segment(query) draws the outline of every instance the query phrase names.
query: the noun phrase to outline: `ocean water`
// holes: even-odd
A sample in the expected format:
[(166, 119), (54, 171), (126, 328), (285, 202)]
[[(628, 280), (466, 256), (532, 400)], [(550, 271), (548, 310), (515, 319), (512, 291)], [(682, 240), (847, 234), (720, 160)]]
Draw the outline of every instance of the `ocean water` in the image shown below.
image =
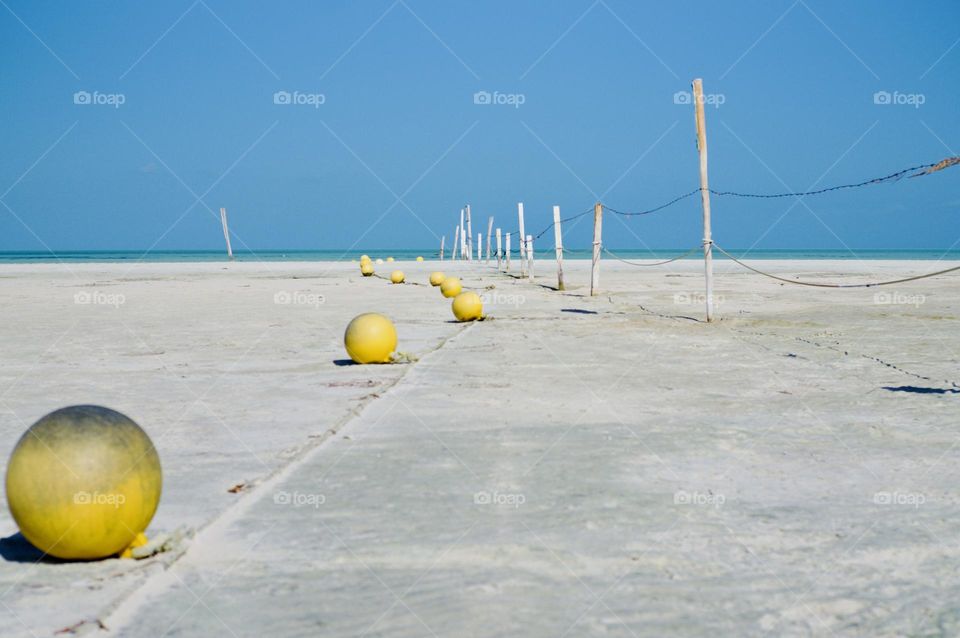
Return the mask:
[[(0, 251), (0, 263), (115, 262), (213, 262), (228, 261), (224, 250), (180, 251), (126, 251), (68, 251), (56, 252)], [(960, 250), (930, 249), (923, 250), (905, 249), (875, 249), (850, 251), (842, 249), (731, 249), (730, 252), (739, 258), (746, 254), (748, 259), (785, 260), (960, 260)], [(398, 250), (394, 249), (372, 250), (272, 250), (235, 252), (235, 260), (246, 262), (271, 261), (357, 261), (362, 254), (367, 254), (374, 259), (392, 257), (399, 261), (414, 261), (418, 255), (431, 260), (438, 259), (437, 250)], [(610, 248), (617, 256), (626, 259), (666, 259), (684, 253), (687, 249), (660, 249), (646, 250)], [(590, 259), (591, 249), (564, 249), (564, 259)], [(546, 248), (537, 253), (538, 258), (552, 258), (554, 250)], [(700, 252), (691, 255), (685, 259), (702, 259)], [(719, 261), (727, 258), (715, 251), (714, 258)], [(519, 259), (519, 255), (515, 250), (511, 259)], [(605, 254), (603, 259), (612, 259)]]

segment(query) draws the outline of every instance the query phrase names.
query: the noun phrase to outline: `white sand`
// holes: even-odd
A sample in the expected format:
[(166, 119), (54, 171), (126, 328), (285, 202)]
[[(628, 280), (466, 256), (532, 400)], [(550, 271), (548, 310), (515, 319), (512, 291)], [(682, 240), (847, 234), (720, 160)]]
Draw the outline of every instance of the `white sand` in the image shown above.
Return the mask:
[[(102, 403), (132, 416), (152, 435), (164, 463), (165, 491), (150, 536), (184, 526), (199, 533), (180, 550), (143, 561), (112, 560), (85, 564), (37, 563), (25, 543), (8, 537), (0, 546), (0, 636), (45, 635), (66, 627), (92, 632), (101, 621), (117, 635), (531, 636), (796, 635), (953, 635), (960, 632), (960, 517), (957, 513), (960, 298), (957, 275), (876, 290), (822, 290), (783, 285), (718, 263), (719, 324), (702, 324), (702, 265), (694, 260), (645, 269), (604, 261), (601, 297), (586, 297), (589, 263), (568, 261), (565, 295), (536, 284), (554, 284), (553, 263), (543, 260), (534, 285), (479, 266), (442, 264), (478, 290), (495, 284), (487, 310), (496, 320), (468, 325), (450, 323), (449, 303), (431, 288), (360, 278), (355, 265), (314, 263), (2, 265), (0, 462), (29, 424), (52, 409), (74, 403)], [(396, 320), (403, 350), (422, 354), (419, 364), (341, 367), (343, 327), (363, 311), (384, 311)], [(947, 267), (929, 262), (781, 262), (762, 262), (765, 269), (826, 280), (867, 281)], [(409, 281), (424, 282), (436, 264), (403, 263)], [(11, 538), (17, 529), (3, 506), (0, 534)]]

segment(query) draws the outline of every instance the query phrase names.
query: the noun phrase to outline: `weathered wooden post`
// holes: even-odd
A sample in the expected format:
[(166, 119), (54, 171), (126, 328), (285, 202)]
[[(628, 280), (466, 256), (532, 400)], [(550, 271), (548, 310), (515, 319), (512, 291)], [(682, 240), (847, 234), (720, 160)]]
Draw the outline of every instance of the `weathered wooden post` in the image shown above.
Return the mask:
[(466, 235), (464, 222), (465, 218), (465, 209), (461, 208), (460, 225), (460, 233), (459, 252), (461, 260), (465, 259), (466, 241)]
[(553, 206), (554, 229), (555, 241), (555, 247), (557, 266), (558, 288), (559, 292), (565, 290), (563, 271), (563, 254), (562, 237), (560, 213), (560, 206)]
[(526, 255), (524, 217), (524, 209), (523, 204), (521, 201), (518, 205), (519, 231), (519, 244), (521, 267), (521, 278), (525, 273), (525, 263)]
[(441, 239), (440, 252), (439, 256), (441, 261), (445, 260), (444, 259), (444, 250), (445, 236), (442, 236)]
[(490, 216), (488, 219), (488, 228), (486, 242), (486, 253), (485, 264), (489, 265), (490, 261), (491, 251), (491, 242), (493, 229), (494, 217)]
[(509, 272), (510, 268), (511, 252), (511, 233), (507, 232), (505, 238), (505, 267), (504, 272)]
[(713, 319), (713, 293), (712, 238), (710, 196), (708, 181), (707, 143), (702, 79), (693, 79), (693, 95), (695, 107), (695, 113), (700, 170), (700, 185), (703, 216), (703, 246), (705, 265), (706, 308), (706, 321), (710, 323)]
[(527, 235), (526, 240), (526, 249), (528, 264), (527, 271), (528, 269), (528, 277), (530, 281), (534, 281), (534, 252), (533, 239), (532, 235)]
[(234, 259), (229, 233), (228, 226), (226, 209), (221, 206), (220, 213), (222, 227), (226, 243), (228, 257), (231, 261)]
[(502, 269), (502, 239), (501, 228), (497, 227), (496, 230), (496, 249), (497, 267), (498, 271)]
[(594, 209), (594, 224), (593, 247), (590, 295), (594, 296), (598, 293), (599, 285), (599, 275), (600, 261), (602, 242), (602, 203), (596, 202)]
[(459, 224), (456, 228), (454, 238), (451, 255), (451, 260), (456, 260), (458, 246), (462, 240), (460, 236), (460, 228)]
[(467, 260), (473, 260), (473, 239), (472, 232), (471, 209), (470, 205), (466, 204), (466, 226), (467, 252)]
[(478, 262), (482, 260), (482, 234), (478, 232), (477, 237), (477, 260)]

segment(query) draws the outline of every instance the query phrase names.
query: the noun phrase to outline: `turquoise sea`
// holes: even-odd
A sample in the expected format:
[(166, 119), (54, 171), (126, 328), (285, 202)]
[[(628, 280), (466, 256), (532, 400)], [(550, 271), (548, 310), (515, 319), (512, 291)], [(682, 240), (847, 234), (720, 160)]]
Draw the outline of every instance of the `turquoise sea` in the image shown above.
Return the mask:
[[(0, 263), (115, 262), (189, 262), (228, 261), (224, 250), (178, 251), (150, 251), (125, 250), (121, 251), (62, 251), (55, 254), (48, 252), (0, 251)], [(947, 250), (943, 249), (914, 250), (898, 249), (875, 249), (850, 251), (841, 249), (727, 249), (738, 258), (746, 254), (748, 259), (801, 260), (960, 260), (960, 249)], [(400, 261), (411, 261), (421, 255), (427, 260), (438, 259), (436, 250), (368, 249), (364, 251), (354, 250), (273, 250), (235, 252), (235, 260), (247, 262), (268, 261), (345, 261), (358, 260), (361, 254), (369, 254), (373, 259), (391, 256)], [(626, 259), (665, 259), (684, 253), (687, 249), (662, 249), (646, 250), (610, 248), (619, 257)], [(564, 249), (564, 259), (589, 259), (592, 252), (588, 249)], [(539, 258), (550, 258), (554, 254), (551, 247), (538, 253)], [(695, 253), (686, 259), (702, 259), (702, 255)], [(715, 253), (715, 259), (724, 260), (725, 256)], [(512, 259), (519, 259), (515, 251)], [(607, 254), (603, 259), (611, 259)]]

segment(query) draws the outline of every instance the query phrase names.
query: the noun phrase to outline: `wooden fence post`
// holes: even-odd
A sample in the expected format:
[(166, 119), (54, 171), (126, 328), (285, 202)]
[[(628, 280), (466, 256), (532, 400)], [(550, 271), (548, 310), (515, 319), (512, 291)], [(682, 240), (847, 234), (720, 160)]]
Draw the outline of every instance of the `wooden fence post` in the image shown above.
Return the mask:
[(555, 248), (557, 265), (558, 291), (565, 291), (563, 271), (563, 254), (562, 237), (560, 213), (560, 206), (554, 206), (553, 209), (555, 244)]
[(521, 267), (521, 278), (525, 273), (525, 265), (526, 255), (524, 219), (524, 209), (523, 204), (521, 201), (518, 205), (519, 231), (518, 240), (519, 238), (519, 247)]
[(482, 257), (482, 234), (478, 232), (477, 237), (477, 262), (481, 261)]
[(441, 239), (440, 252), (439, 256), (441, 261), (445, 260), (444, 259), (444, 252), (445, 236), (442, 236)]
[(493, 216), (490, 216), (488, 220), (488, 228), (486, 242), (486, 255), (485, 264), (489, 265), (490, 261), (491, 251), (491, 244), (493, 228), (494, 218)]
[(502, 267), (502, 239), (501, 228), (497, 227), (496, 230), (496, 248), (497, 268), (499, 272)]
[(465, 259), (466, 239), (465, 235), (466, 235), (464, 222), (465, 218), (465, 209), (461, 208), (460, 223), (459, 227), (460, 231), (459, 252), (461, 260)]
[(532, 235), (526, 235), (526, 249), (528, 264), (527, 271), (528, 269), (528, 276), (530, 281), (534, 281), (534, 252), (533, 239)]
[(705, 265), (706, 308), (706, 322), (713, 322), (713, 291), (712, 238), (710, 196), (708, 181), (707, 143), (702, 79), (693, 79), (693, 97), (695, 105), (695, 113), (697, 136), (697, 144), (699, 155), (700, 185), (703, 216), (703, 246)]
[(594, 296), (598, 293), (599, 285), (599, 278), (600, 260), (602, 244), (602, 203), (596, 202), (594, 209), (594, 224), (593, 247), (590, 295)]
[(228, 226), (226, 209), (221, 206), (220, 212), (222, 227), (226, 243), (228, 257), (231, 261), (234, 259), (229, 233)]
[(505, 267), (504, 272), (508, 273), (510, 269), (511, 249), (511, 233), (507, 232), (505, 238)]
[(471, 209), (470, 205), (466, 204), (466, 222), (467, 254), (467, 260), (473, 260), (473, 241), (472, 232)]
[(456, 228), (454, 238), (451, 255), (451, 261), (455, 260), (457, 254), (458, 246), (462, 240), (460, 236), (460, 227), (459, 224)]

